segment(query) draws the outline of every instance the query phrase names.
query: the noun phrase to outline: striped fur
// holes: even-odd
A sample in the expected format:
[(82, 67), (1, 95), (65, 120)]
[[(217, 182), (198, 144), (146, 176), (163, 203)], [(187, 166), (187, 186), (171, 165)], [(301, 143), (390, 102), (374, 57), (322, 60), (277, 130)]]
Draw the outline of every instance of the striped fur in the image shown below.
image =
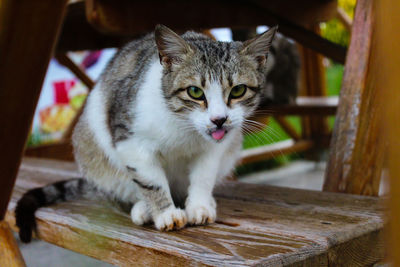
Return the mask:
[(57, 203), (63, 201), (73, 200), (87, 192), (93, 192), (93, 188), (89, 186), (86, 180), (82, 179), (72, 179), (54, 183), (43, 187), (30, 190), (24, 194), (17, 204), (15, 212), (16, 219), (16, 223), (20, 230), (19, 234), (21, 241), (28, 243), (31, 241), (32, 235), (32, 231), (36, 230), (35, 214), (36, 210), (42, 207)]

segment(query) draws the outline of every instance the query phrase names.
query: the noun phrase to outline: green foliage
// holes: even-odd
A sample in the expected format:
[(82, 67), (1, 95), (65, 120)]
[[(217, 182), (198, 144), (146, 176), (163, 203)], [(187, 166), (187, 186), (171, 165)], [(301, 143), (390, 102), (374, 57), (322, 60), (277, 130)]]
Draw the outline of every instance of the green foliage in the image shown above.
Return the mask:
[(335, 96), (339, 95), (341, 87), (343, 73), (344, 69), (343, 65), (339, 64), (331, 64), (330, 66), (326, 68), (326, 83), (328, 96)]
[[(347, 47), (349, 43), (350, 38), (350, 34), (345, 28), (339, 20), (335, 18), (325, 23), (321, 23), (320, 27), (321, 31), (321, 35), (325, 38), (333, 42)], [(356, 0), (338, 0), (338, 4), (346, 13), (348, 15), (353, 18), (354, 11)]]

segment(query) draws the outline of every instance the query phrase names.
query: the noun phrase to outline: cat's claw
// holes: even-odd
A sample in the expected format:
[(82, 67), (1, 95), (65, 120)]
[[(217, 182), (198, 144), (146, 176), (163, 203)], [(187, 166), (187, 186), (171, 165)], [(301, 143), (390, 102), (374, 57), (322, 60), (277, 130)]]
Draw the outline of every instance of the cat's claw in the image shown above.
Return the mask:
[(136, 203), (135, 203), (131, 210), (131, 218), (134, 224), (135, 223), (137, 225), (142, 225), (151, 221), (151, 215), (149, 211), (149, 209), (145, 201), (142, 200)]
[(186, 214), (188, 219), (188, 223), (192, 225), (202, 225), (215, 222), (216, 218), (216, 207), (214, 199), (211, 200), (207, 202), (209, 202), (210, 203), (205, 202), (198, 204), (193, 203), (193, 204), (189, 202), (187, 206), (186, 207)]
[(155, 217), (154, 222), (155, 227), (159, 230), (162, 231), (169, 231), (183, 228), (185, 226), (187, 222), (187, 218), (185, 212), (181, 209), (173, 207), (170, 207)]

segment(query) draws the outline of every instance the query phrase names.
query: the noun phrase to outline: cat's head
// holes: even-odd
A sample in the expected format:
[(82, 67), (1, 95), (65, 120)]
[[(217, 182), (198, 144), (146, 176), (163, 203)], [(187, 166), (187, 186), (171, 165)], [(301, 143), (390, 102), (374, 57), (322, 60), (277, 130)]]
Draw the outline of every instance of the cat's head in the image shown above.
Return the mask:
[(170, 109), (179, 119), (184, 120), (188, 127), (194, 129), (208, 140), (219, 141), (224, 139), (225, 135), (234, 129), (240, 129), (243, 125), (245, 118), (251, 115), (261, 100), (259, 92), (265, 82), (267, 55), (276, 31), (278, 27), (273, 27), (266, 32), (246, 42), (218, 42), (204, 35), (192, 32), (188, 32), (180, 36), (165, 26), (157, 25), (155, 32), (155, 36), (161, 63), (164, 69), (162, 84), (164, 95)]

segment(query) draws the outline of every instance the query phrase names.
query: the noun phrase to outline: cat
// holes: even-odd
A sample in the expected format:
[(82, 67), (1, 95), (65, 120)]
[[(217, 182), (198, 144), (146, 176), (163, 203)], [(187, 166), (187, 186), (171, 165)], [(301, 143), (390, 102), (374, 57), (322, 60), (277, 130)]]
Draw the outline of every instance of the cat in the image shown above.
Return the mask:
[(265, 87), (262, 88), (261, 93), (261, 106), (282, 105), (295, 103), (298, 94), (300, 83), (300, 74), (301, 62), (299, 52), (296, 44), (278, 33), (274, 39), (270, 48), (268, 57), (266, 82)]
[(246, 42), (223, 42), (215, 41), (205, 35), (189, 31), (180, 36), (165, 26), (158, 25), (153, 33), (127, 44), (111, 59), (96, 85), (89, 95), (82, 115), (75, 128), (72, 139), (76, 162), (84, 178), (63, 181), (28, 191), (16, 204), (16, 223), (20, 230), (21, 241), (29, 242), (35, 227), (34, 213), (40, 207), (90, 194), (99, 192), (123, 203), (133, 204), (130, 214), (134, 224), (141, 225), (152, 222), (157, 229), (164, 231), (179, 229), (187, 224), (200, 225), (214, 222), (216, 218), (216, 203), (212, 193), (215, 184), (232, 171), (239, 157), (242, 146), (242, 128), (245, 121), (256, 109), (260, 101), (260, 89), (265, 85), (267, 55), (278, 27), (273, 27), (266, 32)]

